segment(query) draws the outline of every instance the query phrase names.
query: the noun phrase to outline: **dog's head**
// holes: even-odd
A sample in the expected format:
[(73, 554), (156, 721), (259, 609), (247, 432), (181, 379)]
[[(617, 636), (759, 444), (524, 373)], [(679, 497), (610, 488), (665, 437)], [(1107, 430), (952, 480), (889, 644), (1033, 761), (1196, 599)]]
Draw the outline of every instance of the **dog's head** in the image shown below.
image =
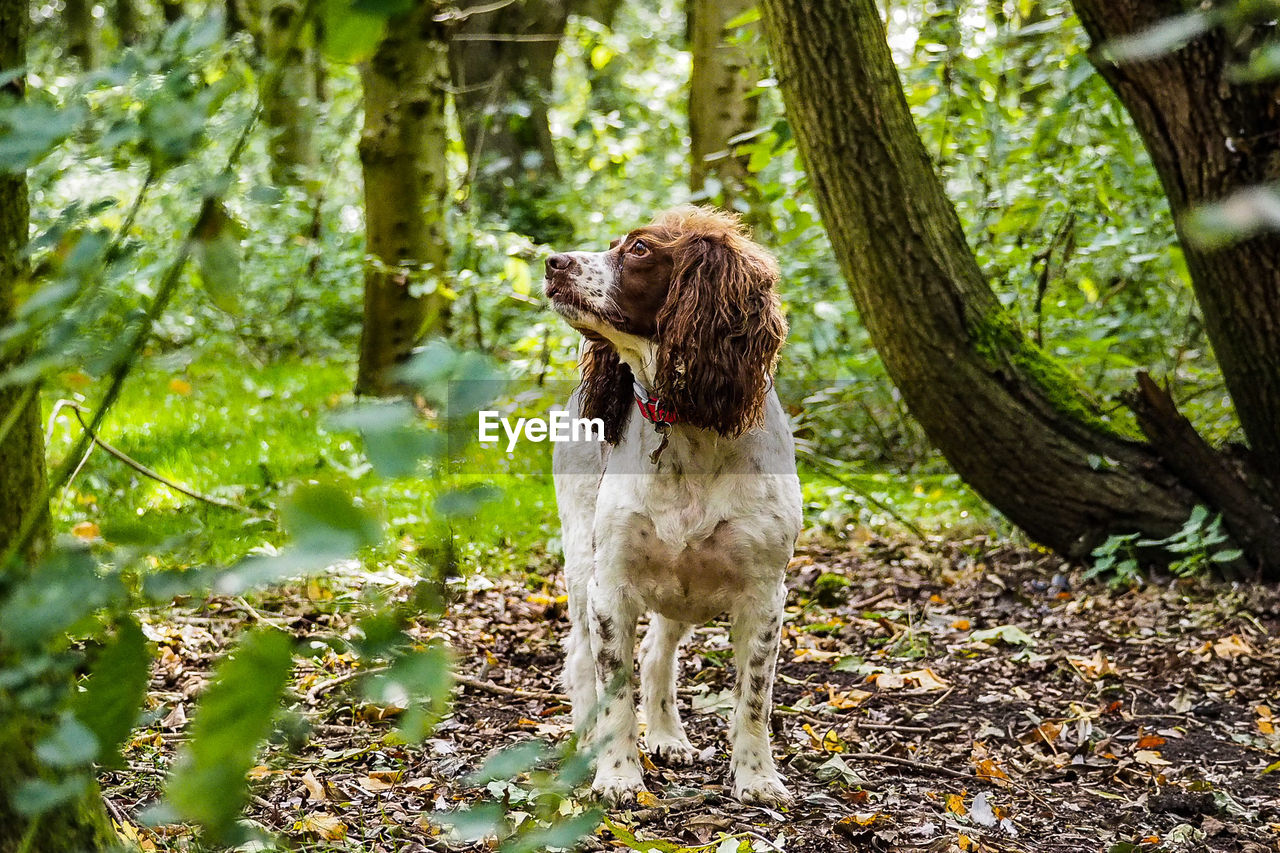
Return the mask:
[(708, 208), (687, 206), (668, 211), (613, 243), (606, 252), (575, 252), (553, 255), (547, 262), (545, 290), (553, 308), (588, 339), (583, 358), (582, 414), (604, 419), (606, 439), (616, 444), (632, 400), (632, 375), (620, 352), (635, 364), (652, 364), (653, 394), (677, 412), (683, 422), (733, 437), (760, 423), (771, 376), (787, 330), (776, 290), (778, 267), (771, 255), (748, 238), (737, 216)]

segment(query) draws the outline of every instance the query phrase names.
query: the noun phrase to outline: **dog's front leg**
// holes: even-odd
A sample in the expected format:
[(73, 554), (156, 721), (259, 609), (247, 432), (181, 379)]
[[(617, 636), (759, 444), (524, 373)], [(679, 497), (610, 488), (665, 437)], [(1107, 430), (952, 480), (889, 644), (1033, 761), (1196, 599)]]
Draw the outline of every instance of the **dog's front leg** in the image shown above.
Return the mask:
[(771, 749), (768, 728), (785, 593), (780, 583), (777, 588), (759, 596), (745, 596), (741, 604), (732, 614), (731, 632), (737, 671), (736, 698), (730, 734), (732, 742), (731, 770), (734, 797), (743, 802), (777, 806), (790, 803), (791, 797), (776, 769)]
[(637, 747), (637, 727), (632, 685), (634, 645), (639, 606), (610, 583), (607, 589), (597, 575), (590, 583), (589, 594), (591, 642), (595, 655), (597, 684), (600, 698), (600, 710), (596, 720), (597, 767), (592, 790), (611, 806), (634, 802), (637, 794), (644, 789)]

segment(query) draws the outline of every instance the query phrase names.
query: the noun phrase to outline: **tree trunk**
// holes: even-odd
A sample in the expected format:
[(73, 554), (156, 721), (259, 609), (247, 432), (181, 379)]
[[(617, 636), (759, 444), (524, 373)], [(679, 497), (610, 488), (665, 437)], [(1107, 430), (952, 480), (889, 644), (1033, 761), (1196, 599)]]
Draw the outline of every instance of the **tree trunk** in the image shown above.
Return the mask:
[(454, 24), (449, 41), (449, 58), (456, 103), (472, 177), (470, 189), (480, 208), (506, 217), (513, 227), (543, 242), (564, 236), (570, 224), (539, 209), (538, 203), (560, 179), (547, 113), (555, 61), (569, 16), (569, 0), (517, 0), (513, 5), (469, 15)]
[(67, 53), (78, 61), (81, 69), (86, 70), (94, 68), (97, 63), (97, 40), (92, 0), (63, 0), (63, 16)]
[(301, 184), (314, 166), (315, 158), (312, 134), (315, 100), (308, 42), (305, 32), (292, 37), (302, 10), (294, 0), (275, 0), (267, 10), (263, 30), (265, 57), (269, 66), (280, 70), (270, 88), (263, 91), (263, 118), (271, 137), (271, 177), (276, 186), (289, 186)]
[(389, 394), (398, 390), (391, 368), (405, 360), (428, 329), (444, 327), (448, 302), (443, 293), (449, 256), (445, 217), (448, 201), (446, 98), (449, 76), (447, 48), (441, 26), (433, 20), (434, 4), (421, 4), (418, 9), (390, 21), (388, 37), (361, 72), (364, 87), (365, 119), (359, 149), (364, 179), (367, 246), (363, 330), (356, 392), (363, 394)]
[(763, 0), (764, 19), (789, 117), (834, 249), (863, 320), (896, 386), (928, 435), (966, 482), (1033, 538), (1067, 556), (1084, 557), (1110, 534), (1138, 531), (1157, 536), (1169, 535), (1188, 517), (1197, 500), (1132, 429), (1105, 420), (1068, 374), (1025, 338), (999, 304), (977, 264), (911, 119), (874, 0), (815, 0), (800, 7), (785, 0)]
[(690, 36), (691, 72), (688, 113), (691, 147), (690, 187), (695, 192), (705, 190), (707, 177), (714, 177), (720, 186), (719, 204), (732, 208), (734, 199), (746, 197), (748, 176), (747, 158), (730, 156), (732, 138), (755, 128), (758, 117), (759, 98), (749, 97), (760, 78), (760, 64), (745, 45), (729, 43), (730, 32), (725, 29), (727, 23), (755, 6), (755, 0), (687, 0), (688, 27)]
[[(1258, 85), (1233, 85), (1226, 77), (1227, 66), (1244, 58), (1234, 53), (1228, 33), (1217, 28), (1176, 51), (1154, 60), (1117, 65), (1103, 59), (1095, 46), (1090, 58), (1130, 113), (1157, 170), (1182, 237), (1185, 213), (1196, 205), (1219, 200), (1245, 188), (1280, 180), (1280, 110), (1274, 81)], [(1251, 464), (1265, 475), (1271, 503), (1280, 507), (1280, 234), (1273, 231), (1223, 249), (1207, 250), (1183, 238), (1182, 245), (1207, 332), (1251, 449)], [(1186, 10), (1182, 0), (1073, 0), (1073, 5), (1094, 45), (1148, 29)]]
[(113, 20), (120, 44), (124, 46), (131, 46), (137, 44), (141, 37), (140, 22), (136, 0), (115, 0)]
[(168, 24), (176, 23), (184, 14), (184, 10), (182, 0), (161, 0), (160, 4), (164, 20)]
[[(35, 717), (9, 713), (15, 699), (0, 687), (0, 784), (0, 850), (4, 853), (23, 849), (31, 853), (62, 853), (66, 851), (108, 849), (117, 842), (96, 785), (73, 802), (43, 816), (33, 831), (27, 818), (14, 812), (10, 799), (22, 782), (40, 777), (33, 746), (41, 731)], [(38, 392), (32, 387), (0, 387), (0, 552), (5, 552), (28, 515), (38, 512), (35, 504), (45, 489), (44, 451)], [(25, 271), (22, 255), (28, 232), (28, 204), (25, 177), (0, 173), (0, 328), (4, 328), (13, 314), (16, 286)], [(0, 0), (0, 72), (24, 66), (29, 18), (26, 0)], [(15, 580), (26, 575), (39, 554), (34, 549), (13, 566), (0, 565), (0, 590), (9, 588)], [(0, 669), (9, 669), (16, 663), (7, 651), (0, 647)], [(31, 845), (20, 847), (30, 832)]]

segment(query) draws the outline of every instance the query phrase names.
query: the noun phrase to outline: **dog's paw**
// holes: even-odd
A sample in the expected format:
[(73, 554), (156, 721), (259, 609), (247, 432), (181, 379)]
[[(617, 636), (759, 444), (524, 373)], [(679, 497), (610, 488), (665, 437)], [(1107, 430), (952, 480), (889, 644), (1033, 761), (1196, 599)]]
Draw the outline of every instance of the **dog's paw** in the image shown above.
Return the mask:
[(607, 776), (597, 775), (592, 785), (592, 792), (599, 800), (611, 808), (616, 808), (630, 806), (636, 803), (638, 794), (646, 790), (642, 779), (637, 775), (611, 775)]
[(735, 778), (733, 786), (733, 797), (743, 803), (778, 808), (790, 805), (793, 801), (792, 796), (785, 787), (781, 778), (775, 773), (771, 775), (743, 775)]
[(646, 750), (659, 762), (669, 766), (689, 766), (699, 761), (699, 752), (683, 737), (676, 737), (658, 738), (646, 735), (645, 744)]

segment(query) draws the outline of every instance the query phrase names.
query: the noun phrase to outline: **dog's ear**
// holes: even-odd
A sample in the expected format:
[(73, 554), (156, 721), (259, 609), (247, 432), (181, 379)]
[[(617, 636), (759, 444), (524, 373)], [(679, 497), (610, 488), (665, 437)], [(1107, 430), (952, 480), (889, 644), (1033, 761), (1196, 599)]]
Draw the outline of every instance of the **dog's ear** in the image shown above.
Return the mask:
[(604, 342), (587, 340), (580, 359), (581, 379), (580, 387), (581, 416), (587, 418), (600, 418), (604, 425), (604, 437), (609, 444), (616, 445), (619, 441), (634, 399), (632, 372), (611, 346)]
[(675, 268), (669, 293), (657, 320), (657, 395), (687, 423), (733, 437), (761, 423), (770, 380), (788, 330), (775, 287), (779, 275), (776, 261), (763, 249), (738, 232), (702, 233), (695, 231), (682, 237), (675, 246)]

